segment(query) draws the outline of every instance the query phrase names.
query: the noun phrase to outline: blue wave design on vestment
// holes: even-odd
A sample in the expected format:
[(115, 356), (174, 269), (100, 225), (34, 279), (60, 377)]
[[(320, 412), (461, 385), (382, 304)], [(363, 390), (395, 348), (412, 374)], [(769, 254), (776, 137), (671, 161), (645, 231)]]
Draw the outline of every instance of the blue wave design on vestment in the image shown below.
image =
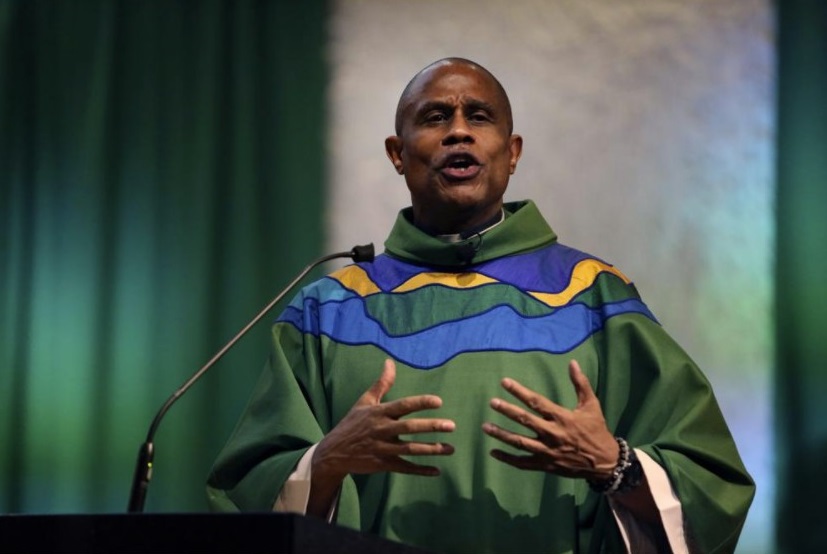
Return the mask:
[(293, 324), (299, 331), (317, 336), (325, 336), (339, 343), (351, 345), (375, 345), (397, 360), (415, 368), (428, 369), (438, 367), (459, 354), (470, 352), (501, 351), (517, 352), (540, 351), (557, 354), (570, 351), (601, 329), (608, 318), (625, 313), (638, 313), (655, 320), (647, 308), (638, 298), (592, 308), (580, 303), (566, 306), (548, 315), (526, 318), (505, 304), (469, 318), (439, 324), (410, 334), (391, 335), (375, 320), (367, 316), (362, 298), (354, 298), (321, 303), (315, 298), (305, 296), (305, 310), (292, 305), (283, 312), (278, 321)]
[[(555, 242), (534, 251), (512, 256), (506, 256), (458, 268), (445, 268), (439, 271), (459, 273), (476, 272), (503, 283), (509, 284), (518, 288), (538, 292), (558, 292), (566, 288), (570, 282), (573, 269), (578, 263), (586, 259), (602, 260), (579, 250)], [(377, 287), (384, 291), (391, 291), (413, 277), (422, 273), (436, 270), (413, 264), (381, 253), (373, 262), (358, 264)]]
[(296, 309), (301, 310), (303, 305), (308, 299), (312, 299), (318, 302), (324, 299), (325, 302), (340, 302), (348, 299), (361, 298), (357, 293), (343, 286), (341, 282), (329, 276), (325, 276), (313, 284), (306, 287), (290, 301), (288, 309)]

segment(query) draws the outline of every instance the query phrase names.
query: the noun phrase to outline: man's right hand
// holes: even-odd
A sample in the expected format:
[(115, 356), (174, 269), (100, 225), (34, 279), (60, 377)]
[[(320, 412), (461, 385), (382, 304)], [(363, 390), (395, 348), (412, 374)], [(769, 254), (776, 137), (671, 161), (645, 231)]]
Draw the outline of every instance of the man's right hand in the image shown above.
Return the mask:
[(453, 420), (430, 418), (400, 418), (419, 411), (439, 408), (443, 401), (436, 395), (410, 396), (385, 403), (381, 400), (394, 384), (396, 372), (393, 361), (388, 359), (378, 380), (363, 394), (346, 415), (317, 445), (311, 464), (311, 489), (307, 512), (322, 517), (326, 515), (342, 481), (349, 474), (366, 474), (387, 471), (428, 476), (440, 475), (438, 467), (416, 464), (400, 456), (449, 455), (455, 451), (450, 444), (407, 441), (400, 440), (398, 436), (437, 432), (451, 432), (456, 428)]

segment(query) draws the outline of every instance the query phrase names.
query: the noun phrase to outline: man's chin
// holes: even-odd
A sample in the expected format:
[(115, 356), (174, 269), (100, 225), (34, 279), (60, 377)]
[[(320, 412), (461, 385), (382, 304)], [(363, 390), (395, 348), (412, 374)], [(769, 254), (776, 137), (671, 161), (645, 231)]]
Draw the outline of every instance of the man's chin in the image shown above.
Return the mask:
[(502, 198), (493, 198), (480, 194), (467, 194), (463, 195), (452, 195), (446, 204), (446, 212), (455, 214), (457, 218), (467, 222), (480, 222), (492, 217), (496, 211), (502, 205)]
[(458, 209), (465, 208), (471, 208), (485, 202), (487, 195), (487, 191), (482, 184), (475, 180), (467, 181), (454, 181), (446, 183), (442, 188), (441, 195), (446, 203)]

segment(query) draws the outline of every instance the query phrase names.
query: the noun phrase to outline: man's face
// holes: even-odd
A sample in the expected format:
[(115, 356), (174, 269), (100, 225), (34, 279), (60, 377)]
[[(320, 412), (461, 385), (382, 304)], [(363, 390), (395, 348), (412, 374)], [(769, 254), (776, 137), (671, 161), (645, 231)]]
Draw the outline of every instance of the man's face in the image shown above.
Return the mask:
[(415, 222), (421, 227), (434, 233), (456, 233), (480, 224), (493, 217), (500, 208), (510, 175), (514, 171), (521, 152), (522, 140), (520, 136), (510, 134), (506, 101), (496, 84), (483, 72), (464, 64), (451, 63), (430, 68), (416, 80), (404, 107), (400, 135), (386, 139), (386, 152), (399, 173), (404, 174), (411, 196)]

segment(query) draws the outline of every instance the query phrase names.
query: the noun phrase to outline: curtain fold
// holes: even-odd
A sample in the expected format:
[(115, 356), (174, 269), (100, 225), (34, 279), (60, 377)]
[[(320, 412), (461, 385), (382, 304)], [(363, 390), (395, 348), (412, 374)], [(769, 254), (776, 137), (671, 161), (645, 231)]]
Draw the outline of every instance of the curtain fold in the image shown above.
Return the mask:
[(827, 290), (821, 280), (827, 272), (827, 84), (827, 4), (814, 0), (787, 0), (777, 2), (779, 41), (777, 211), (776, 323), (777, 353), (775, 388), (777, 443), (775, 451), (778, 481), (777, 520), (777, 553), (827, 552), (827, 530), (823, 528), (824, 498), (827, 493), (827, 405), (823, 399), (827, 390), (827, 339)]
[[(326, 2), (162, 1), (135, 2), (102, 0), (73, 3), (38, 1), (0, 2), (0, 331), (0, 513), (124, 511), (136, 453), (152, 417), (168, 395), (242, 327), (321, 248), (324, 169)], [(203, 483), (210, 465), (230, 431), (264, 361), (269, 326), (264, 322), (169, 412), (156, 437), (156, 469), (146, 508), (157, 511), (204, 510)]]

